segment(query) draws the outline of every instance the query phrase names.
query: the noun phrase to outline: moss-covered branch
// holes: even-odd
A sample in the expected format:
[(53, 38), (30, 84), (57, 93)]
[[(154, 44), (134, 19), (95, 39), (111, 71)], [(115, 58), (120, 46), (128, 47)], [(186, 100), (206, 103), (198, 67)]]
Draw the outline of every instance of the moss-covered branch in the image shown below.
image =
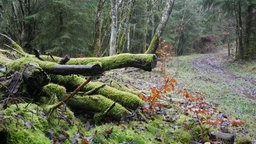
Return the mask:
[[(104, 57), (98, 57), (78, 58), (72, 58), (65, 64), (70, 65), (84, 65), (92, 63), (101, 63), (103, 70), (105, 71), (113, 69), (121, 68), (126, 67), (133, 67), (142, 69), (147, 71), (151, 71), (156, 65), (156, 56), (153, 54), (132, 54), (126, 53), (124, 54), (120, 54), (112, 56)], [(40, 56), (44, 59), (49, 61), (53, 61), (53, 59), (49, 56)], [(57, 61), (60, 61), (61, 58), (59, 57), (55, 57), (53, 58)]]
[(13, 70), (19, 70), (23, 68), (24, 66), (25, 65), (32, 62), (33, 63), (37, 64), (48, 74), (56, 74), (63, 75), (76, 74), (80, 74), (86, 76), (94, 76), (102, 74), (103, 72), (101, 65), (96, 63), (92, 64), (82, 65), (61, 65), (54, 62), (42, 61), (36, 58), (30, 57), (24, 57), (19, 59), (18, 59), (7, 63), (0, 60), (0, 64), (4, 64), (9, 68)]

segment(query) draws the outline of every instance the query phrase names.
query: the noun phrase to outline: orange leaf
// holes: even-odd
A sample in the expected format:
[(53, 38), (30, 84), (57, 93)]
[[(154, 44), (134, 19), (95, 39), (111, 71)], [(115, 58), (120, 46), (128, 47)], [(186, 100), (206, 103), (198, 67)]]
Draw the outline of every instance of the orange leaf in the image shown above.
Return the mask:
[(177, 83), (176, 79), (174, 78), (172, 78), (171, 81), (173, 83)]
[(171, 90), (169, 86), (167, 85), (165, 85), (164, 88), (166, 92), (170, 92)]
[(231, 125), (233, 126), (237, 126), (245, 124), (245, 122), (243, 121), (237, 120), (233, 120), (235, 121), (231, 121)]
[(151, 90), (151, 92), (153, 95), (157, 95), (159, 92), (157, 88), (155, 87), (154, 86)]
[(175, 87), (173, 84), (174, 83), (170, 83), (170, 85), (172, 89), (173, 91)]
[(87, 144), (89, 141), (88, 142), (87, 138), (84, 138), (82, 142), (80, 143), (83, 144)]

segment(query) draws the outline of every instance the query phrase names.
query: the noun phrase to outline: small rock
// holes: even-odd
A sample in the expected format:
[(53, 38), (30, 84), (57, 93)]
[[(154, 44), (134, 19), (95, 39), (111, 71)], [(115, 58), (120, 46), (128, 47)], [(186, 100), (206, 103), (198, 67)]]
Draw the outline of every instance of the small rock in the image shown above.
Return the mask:
[(233, 144), (235, 140), (235, 134), (226, 133), (220, 132), (212, 132), (211, 135), (216, 138), (219, 139), (223, 140), (224, 141), (226, 142), (224, 143), (228, 143)]

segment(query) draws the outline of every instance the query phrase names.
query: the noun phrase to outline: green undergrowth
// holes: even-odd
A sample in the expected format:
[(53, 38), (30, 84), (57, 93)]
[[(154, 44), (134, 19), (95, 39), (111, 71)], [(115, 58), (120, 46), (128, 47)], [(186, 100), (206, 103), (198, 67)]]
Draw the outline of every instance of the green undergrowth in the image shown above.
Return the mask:
[(53, 113), (48, 119), (47, 114), (43, 108), (35, 104), (21, 103), (22, 104), (12, 105), (1, 112), (1, 116), (0, 139), (1, 143), (14, 144), (22, 144), (26, 143), (33, 144), (48, 144), (56, 142), (60, 142), (68, 144), (71, 143), (70, 138), (74, 138), (74, 141), (81, 142), (81, 138), (76, 138), (77, 133), (85, 133), (85, 127), (80, 127), (81, 123), (78, 119), (75, 118), (72, 112), (68, 109), (60, 111)]
[[(193, 64), (195, 59), (211, 56), (207, 54), (203, 54), (199, 55), (194, 55), (175, 57), (168, 63), (169, 69), (168, 67), (167, 73), (174, 76), (177, 80), (180, 88), (186, 88), (188, 91), (193, 92), (206, 93), (207, 99), (210, 102), (222, 112), (230, 118), (235, 119), (240, 119), (245, 121), (245, 125), (240, 127), (230, 128), (230, 132), (236, 133), (238, 140), (240, 136), (241, 137), (245, 137), (256, 138), (256, 102), (255, 104), (256, 99), (250, 95), (245, 93), (251, 89), (255, 89), (255, 85), (247, 81), (256, 77), (256, 61), (246, 62), (225, 62), (227, 63), (223, 69), (226, 73), (205, 72), (198, 72)], [(222, 74), (226, 74), (227, 76), (223, 78)]]
[[(157, 115), (151, 120), (147, 122), (141, 121), (131, 121), (119, 124), (118, 125), (110, 123), (99, 126), (91, 130), (91, 133), (96, 133), (93, 142), (96, 143), (113, 144), (124, 143), (147, 144), (169, 143), (182, 144), (187, 144), (194, 140), (203, 139), (199, 137), (202, 133), (202, 130), (198, 127), (193, 125), (193, 123), (190, 118), (182, 114), (176, 115), (176, 119), (172, 122), (168, 122), (164, 121), (162, 116)], [(205, 132), (209, 133), (210, 129), (208, 127)], [(208, 139), (207, 135), (203, 135), (205, 136), (205, 141), (209, 140)], [(186, 124), (189, 127), (184, 128)]]
[(111, 144), (126, 143), (147, 144), (168, 143), (187, 144), (193, 141), (207, 141), (208, 139), (207, 133), (211, 131), (209, 127), (202, 125), (206, 128), (203, 131), (193, 119), (183, 114), (181, 109), (176, 106), (169, 105), (169, 107), (164, 110), (166, 114), (162, 115), (154, 114), (148, 122), (137, 119), (131, 120), (124, 120), (120, 122), (115, 122), (99, 124), (88, 123), (88, 121), (83, 122), (77, 119), (69, 109), (60, 109), (48, 118), (44, 108), (34, 104), (22, 103), (24, 104), (12, 105), (1, 112), (2, 119), (2, 123), (0, 131), (0, 139), (2, 143), (15, 144), (21, 144), (25, 143), (36, 144), (48, 144), (57, 142), (66, 144), (73, 143), (80, 143), (84, 141), (88, 143), (98, 143)]

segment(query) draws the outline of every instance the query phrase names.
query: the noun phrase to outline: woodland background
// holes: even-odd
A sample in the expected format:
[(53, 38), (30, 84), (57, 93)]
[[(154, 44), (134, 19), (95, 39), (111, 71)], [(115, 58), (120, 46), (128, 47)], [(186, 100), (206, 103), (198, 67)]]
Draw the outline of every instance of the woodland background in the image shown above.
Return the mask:
[(211, 142), (222, 143), (251, 143), (256, 142), (255, 130), (256, 68), (255, 62), (256, 56), (256, 0), (250, 0), (109, 0), (0, 0), (0, 120), (0, 143), (70, 143), (74, 144), (99, 143), (206, 143)]
[[(37, 49), (44, 53), (50, 52), (54, 55), (62, 56), (68, 53), (71, 57), (92, 56), (105, 56), (109, 54), (109, 49), (111, 26), (111, 1), (103, 0), (64, 0), (0, 0), (0, 32), (6, 34), (23, 47), (28, 52), (32, 52), (32, 49)], [(183, 0), (181, 1), (175, 1), (170, 17), (163, 34), (161, 38), (172, 44), (176, 55), (182, 55), (194, 52), (204, 52), (200, 48), (198, 41), (213, 41), (217, 44), (228, 43), (236, 44), (236, 48), (231, 52), (239, 58), (246, 59), (255, 58), (256, 12), (256, 2), (252, 0)], [(133, 53), (144, 53), (148, 47), (162, 16), (163, 11), (166, 6), (166, 0), (119, 0), (114, 3), (117, 7), (116, 34), (116, 53), (122, 53), (126, 52)], [(208, 46), (208, 50), (213, 51), (214, 47)]]

